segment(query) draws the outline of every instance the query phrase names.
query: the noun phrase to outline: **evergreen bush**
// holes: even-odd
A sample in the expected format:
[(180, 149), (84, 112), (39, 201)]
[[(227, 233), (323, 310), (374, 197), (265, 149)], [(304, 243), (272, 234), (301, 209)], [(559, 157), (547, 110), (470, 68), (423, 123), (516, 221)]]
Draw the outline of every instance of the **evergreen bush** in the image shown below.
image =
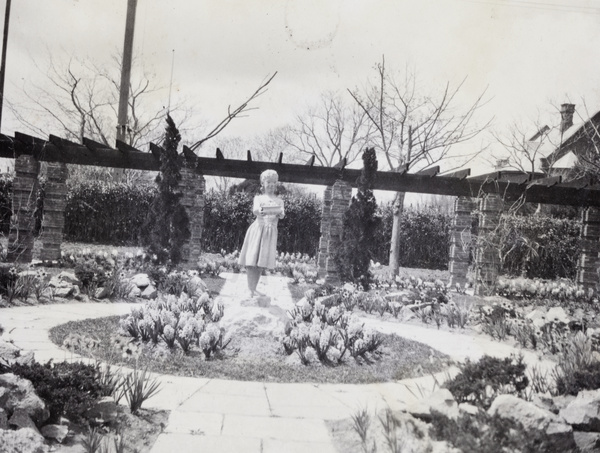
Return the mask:
[(167, 114), (167, 126), (165, 136), (164, 145), (161, 149), (160, 158), (160, 172), (156, 179), (158, 190), (158, 194), (154, 199), (142, 228), (142, 237), (146, 244), (149, 253), (157, 256), (159, 264), (168, 262), (176, 266), (182, 259), (182, 249), (185, 242), (190, 237), (189, 218), (181, 202), (182, 194), (179, 187), (181, 179), (177, 150), (181, 136), (172, 118)]
[(373, 193), (374, 181), (377, 169), (377, 162), (374, 148), (369, 148), (363, 154), (363, 168), (358, 181), (358, 193), (352, 200), (349, 208), (344, 214), (340, 244), (335, 258), (339, 274), (343, 281), (348, 281), (362, 284), (364, 288), (368, 288), (372, 277), (369, 268), (370, 262), (374, 255), (376, 245), (374, 239), (376, 231), (381, 221), (377, 213), (377, 204)]

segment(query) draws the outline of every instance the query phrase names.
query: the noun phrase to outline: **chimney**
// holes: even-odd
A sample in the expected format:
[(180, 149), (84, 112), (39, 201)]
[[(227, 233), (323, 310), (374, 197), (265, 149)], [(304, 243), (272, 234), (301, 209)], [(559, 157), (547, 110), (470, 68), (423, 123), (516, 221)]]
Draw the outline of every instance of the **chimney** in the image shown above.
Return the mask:
[(560, 109), (561, 116), (561, 120), (560, 131), (563, 132), (573, 125), (573, 118), (575, 110), (575, 104), (570, 104), (566, 103), (561, 105), (561, 111)]

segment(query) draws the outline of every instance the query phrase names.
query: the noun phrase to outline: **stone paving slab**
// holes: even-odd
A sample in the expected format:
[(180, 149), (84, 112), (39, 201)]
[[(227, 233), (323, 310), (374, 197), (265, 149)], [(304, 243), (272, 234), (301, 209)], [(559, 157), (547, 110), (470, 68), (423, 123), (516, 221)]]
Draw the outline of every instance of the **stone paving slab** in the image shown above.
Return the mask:
[(188, 434), (193, 434), (209, 436), (221, 436), (224, 419), (224, 414), (187, 412), (179, 411), (173, 411), (170, 415), (165, 433)]
[(230, 414), (236, 414), (250, 416), (260, 416), (267, 417), (271, 415), (269, 404), (265, 396), (257, 397), (197, 392), (180, 405), (176, 410), (187, 412), (200, 412)]
[[(263, 453), (261, 439), (255, 438), (232, 437), (226, 436), (209, 436), (186, 434), (169, 434), (160, 434), (152, 449), (152, 453), (258, 453)], [(285, 449), (279, 452), (284, 453)]]
[[(305, 442), (283, 441), (275, 439), (264, 439), (262, 445), (262, 453), (341, 453), (329, 442)], [(351, 452), (343, 452), (347, 453)]]
[(223, 427), (223, 436), (250, 438), (273, 439), (284, 441), (293, 441), (300, 442), (309, 440), (312, 442), (330, 442), (329, 432), (323, 420), (295, 418), (261, 417), (236, 415), (225, 415)]
[(261, 382), (243, 381), (236, 381), (221, 379), (210, 379), (202, 389), (202, 393), (233, 395), (237, 395), (249, 397), (265, 397), (265, 384)]

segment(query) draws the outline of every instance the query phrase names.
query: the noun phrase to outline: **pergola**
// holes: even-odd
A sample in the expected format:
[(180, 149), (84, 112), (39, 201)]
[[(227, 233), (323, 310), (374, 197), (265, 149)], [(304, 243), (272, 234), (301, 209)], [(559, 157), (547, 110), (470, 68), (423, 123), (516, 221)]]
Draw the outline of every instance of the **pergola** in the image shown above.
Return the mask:
[[(504, 204), (520, 200), (528, 202), (567, 205), (585, 207), (582, 216), (582, 252), (578, 264), (577, 282), (585, 286), (598, 284), (597, 269), (600, 265), (600, 187), (587, 178), (563, 183), (560, 176), (545, 178), (541, 176), (514, 172), (501, 172), (472, 178), (468, 169), (440, 176), (438, 166), (411, 174), (406, 167), (394, 172), (376, 172), (375, 189), (382, 190), (456, 196), (449, 265), (453, 282), (465, 283), (468, 264), (468, 253), (462, 243), (463, 234), (471, 225), (471, 213), (477, 209), (479, 216), (479, 234), (483, 238), (497, 227)], [(159, 171), (161, 147), (152, 143), (148, 152), (143, 152), (117, 140), (115, 149), (85, 138), (82, 145), (52, 135), (46, 140), (16, 132), (14, 137), (0, 135), (0, 157), (15, 159), (15, 179), (13, 197), (13, 216), (9, 238), (9, 260), (31, 262), (33, 243), (33, 212), (36, 200), (31, 196), (38, 185), (39, 162), (48, 162), (48, 177), (42, 229), (42, 259), (53, 260), (60, 256), (66, 201), (66, 164), (86, 165), (154, 171)], [(181, 154), (183, 203), (190, 217), (192, 236), (184, 253), (188, 263), (194, 264), (200, 255), (200, 239), (202, 234), (205, 181), (203, 175), (256, 179), (266, 169), (276, 169), (282, 182), (322, 185), (326, 186), (323, 205), (318, 263), (321, 275), (333, 280), (338, 278), (333, 257), (340, 240), (343, 213), (348, 207), (360, 170), (346, 168), (345, 160), (332, 167), (314, 166), (314, 157), (304, 165), (283, 163), (283, 153), (276, 162), (254, 161), (249, 150), (246, 160), (226, 159), (218, 148), (214, 158), (199, 157), (185, 145)], [(475, 260), (477, 291), (482, 294), (494, 283), (499, 270), (495, 250), (487, 241), (479, 241)]]

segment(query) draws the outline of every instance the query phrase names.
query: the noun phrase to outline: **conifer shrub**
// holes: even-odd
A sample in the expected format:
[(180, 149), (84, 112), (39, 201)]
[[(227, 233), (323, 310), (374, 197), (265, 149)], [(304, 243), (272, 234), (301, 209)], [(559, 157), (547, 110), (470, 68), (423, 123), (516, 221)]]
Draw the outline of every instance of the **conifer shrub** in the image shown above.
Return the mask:
[(371, 259), (374, 257), (376, 244), (374, 240), (375, 233), (381, 221), (377, 213), (377, 204), (373, 192), (374, 182), (377, 169), (377, 162), (374, 148), (368, 148), (363, 154), (363, 168), (358, 181), (358, 193), (352, 200), (350, 206), (344, 215), (340, 245), (336, 257), (337, 266), (342, 280), (361, 284), (364, 288), (368, 288), (372, 277), (369, 267)]
[(156, 179), (158, 193), (153, 202), (148, 213), (145, 224), (142, 228), (142, 236), (149, 254), (157, 256), (159, 263), (169, 263), (176, 266), (182, 259), (182, 250), (184, 243), (190, 238), (189, 218), (181, 202), (182, 194), (179, 187), (181, 179), (180, 166), (177, 151), (181, 136), (172, 118), (167, 114), (167, 125), (164, 143), (160, 153), (160, 172)]

